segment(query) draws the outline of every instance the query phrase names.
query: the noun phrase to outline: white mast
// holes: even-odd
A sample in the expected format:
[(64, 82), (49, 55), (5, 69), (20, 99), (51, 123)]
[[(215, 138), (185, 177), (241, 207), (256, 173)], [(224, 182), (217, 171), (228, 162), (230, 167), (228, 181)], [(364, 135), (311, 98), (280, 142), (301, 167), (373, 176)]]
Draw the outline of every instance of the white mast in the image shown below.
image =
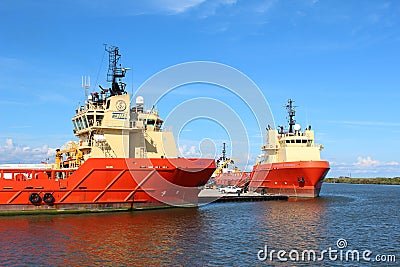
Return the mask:
[(90, 86), (90, 76), (82, 76), (82, 88), (86, 89), (85, 90), (85, 99), (88, 99), (88, 93)]

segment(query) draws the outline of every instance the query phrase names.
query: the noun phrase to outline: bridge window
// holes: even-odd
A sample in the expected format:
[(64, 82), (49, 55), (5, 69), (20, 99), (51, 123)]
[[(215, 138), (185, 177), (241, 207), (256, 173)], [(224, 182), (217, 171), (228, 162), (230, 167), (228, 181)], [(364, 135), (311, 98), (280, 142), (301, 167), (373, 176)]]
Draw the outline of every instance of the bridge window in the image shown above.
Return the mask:
[(81, 119), (83, 129), (87, 128), (86, 117), (87, 116), (82, 116), (84, 117), (80, 117), (80, 121)]
[(92, 126), (93, 126), (94, 118), (94, 116), (92, 115), (87, 115), (87, 118), (89, 127)]
[(79, 129), (76, 121), (77, 120), (73, 120), (73, 124), (76, 131), (77, 130)]
[(96, 118), (96, 126), (101, 126), (101, 121), (102, 121), (104, 116), (102, 115), (97, 115)]
[(154, 125), (155, 124), (155, 120), (147, 120), (147, 125)]
[(77, 118), (76, 123), (78, 131), (79, 130), (83, 129), (82, 128), (82, 123), (80, 118)]

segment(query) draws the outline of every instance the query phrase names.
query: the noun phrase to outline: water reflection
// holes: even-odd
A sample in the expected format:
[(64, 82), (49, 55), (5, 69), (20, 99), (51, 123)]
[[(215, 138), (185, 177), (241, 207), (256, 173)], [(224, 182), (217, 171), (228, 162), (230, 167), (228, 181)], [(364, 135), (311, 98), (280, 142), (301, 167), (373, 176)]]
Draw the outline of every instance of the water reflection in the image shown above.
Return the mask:
[(203, 236), (201, 217), (198, 209), (174, 209), (172, 210), (165, 210), (129, 213), (72, 215), (60, 216), (41, 216), (0, 218), (0, 244), (2, 248), (0, 254), (1, 259), (8, 259), (2, 264), (9, 265), (31, 264), (40, 265), (79, 265), (83, 264), (92, 265), (143, 265), (144, 263), (152, 265), (166, 265), (175, 263), (184, 259), (185, 247), (181, 246), (181, 242), (189, 242), (207, 238)]
[(279, 203), (269, 203), (263, 214), (263, 220), (258, 220), (263, 222), (266, 232), (264, 238), (264, 243), (277, 250), (282, 249), (288, 250), (293, 249), (303, 250), (306, 249), (318, 249), (321, 245), (321, 241), (320, 237), (326, 235), (326, 226), (325, 201), (319, 198), (319, 199), (306, 200), (302, 201)]
[(399, 227), (398, 198), (400, 187), (325, 185), (321, 198), (303, 201), (281, 201), (238, 203), (219, 203), (203, 206), (197, 209), (177, 209), (124, 213), (47, 216), (0, 217), (0, 265), (7, 266), (75, 266), (79, 265), (92, 266), (169, 266), (173, 265), (196, 266), (320, 266), (354, 266), (354, 262), (300, 262), (258, 261), (256, 253), (266, 245), (271, 250), (313, 250), (320, 251), (329, 247), (334, 247), (338, 238), (345, 238), (349, 243), (349, 248), (369, 249), (377, 253), (399, 253), (400, 232)]

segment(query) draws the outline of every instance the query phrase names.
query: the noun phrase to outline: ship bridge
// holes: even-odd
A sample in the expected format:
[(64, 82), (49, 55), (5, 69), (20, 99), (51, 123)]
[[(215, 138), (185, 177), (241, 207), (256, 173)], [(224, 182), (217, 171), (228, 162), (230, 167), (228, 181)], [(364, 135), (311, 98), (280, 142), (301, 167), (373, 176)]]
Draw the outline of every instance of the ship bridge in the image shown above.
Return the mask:
[(136, 99), (136, 105), (131, 106), (131, 96), (125, 90), (126, 85), (121, 80), (125, 75), (127, 68), (123, 68), (117, 65), (120, 55), (117, 47), (106, 47), (106, 51), (109, 52), (109, 70), (107, 76), (107, 80), (112, 83), (110, 88), (104, 88), (100, 86), (100, 91), (87, 94), (87, 98), (84, 103), (75, 110), (75, 114), (72, 119), (74, 135), (78, 138), (77, 149), (83, 153), (83, 160), (90, 158), (140, 158), (153, 157), (157, 158), (166, 157), (177, 157), (177, 151), (175, 141), (172, 132), (162, 131), (163, 120), (159, 117), (158, 112), (154, 107), (150, 110), (144, 110), (144, 98), (139, 95)]
[(302, 160), (320, 160), (320, 151), (324, 148), (320, 145), (315, 143), (314, 132), (309, 125), (304, 131), (301, 131), (301, 126), (294, 121), (295, 112), (293, 104), (294, 101), (290, 99), (285, 107), (287, 108), (289, 116), (289, 127), (288, 131), (285, 131), (283, 126), (279, 126), (279, 131), (270, 127), (267, 128), (266, 143), (261, 148), (264, 153), (264, 162), (267, 163), (286, 162)]

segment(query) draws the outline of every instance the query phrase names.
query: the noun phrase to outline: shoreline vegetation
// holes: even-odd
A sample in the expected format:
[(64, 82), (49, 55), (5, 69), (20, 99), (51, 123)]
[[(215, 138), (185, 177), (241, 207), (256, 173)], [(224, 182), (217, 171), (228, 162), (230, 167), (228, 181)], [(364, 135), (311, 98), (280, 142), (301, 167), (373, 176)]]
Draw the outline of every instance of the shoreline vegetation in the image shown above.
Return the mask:
[(375, 184), (394, 185), (400, 185), (400, 177), (388, 178), (358, 178), (344, 177), (340, 177), (338, 178), (325, 178), (324, 181), (326, 183), (338, 183), (359, 184)]

